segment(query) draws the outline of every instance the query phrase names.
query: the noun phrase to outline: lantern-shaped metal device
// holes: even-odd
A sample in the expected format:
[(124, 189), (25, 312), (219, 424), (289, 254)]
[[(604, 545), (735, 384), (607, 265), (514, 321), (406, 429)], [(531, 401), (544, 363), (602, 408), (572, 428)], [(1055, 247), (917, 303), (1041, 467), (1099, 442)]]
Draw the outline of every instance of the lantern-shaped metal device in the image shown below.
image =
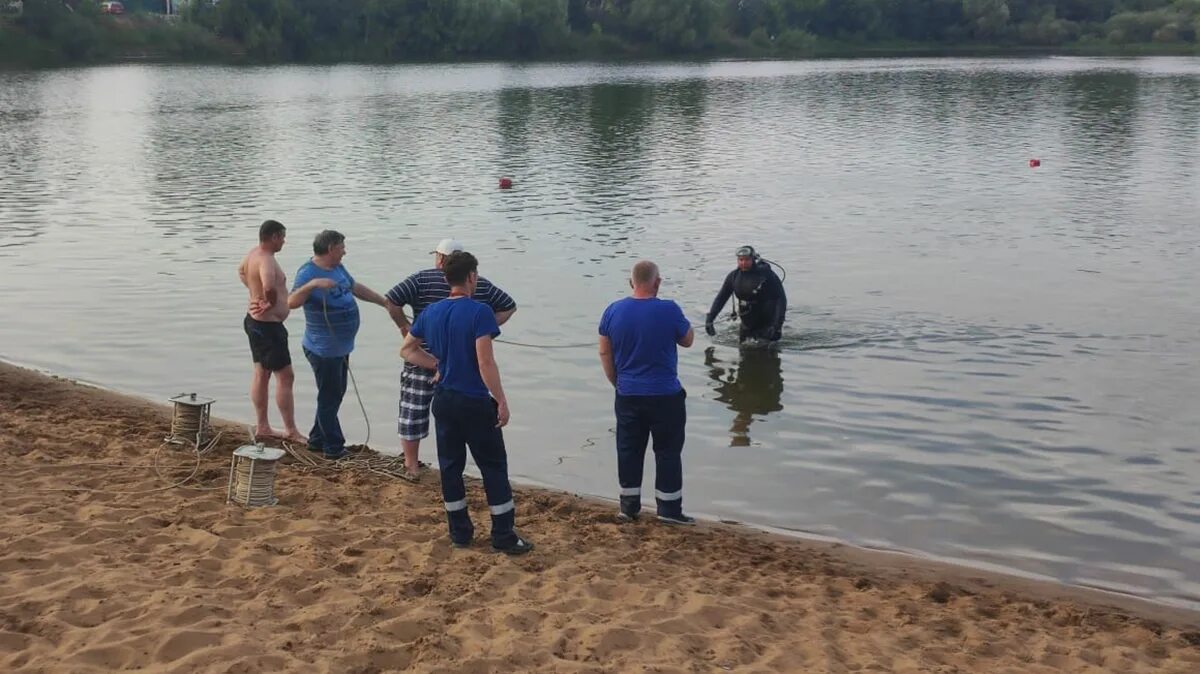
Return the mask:
[(193, 445), (197, 450), (210, 439), (212, 435), (210, 423), (211, 407), (215, 399), (199, 396), (195, 393), (182, 393), (168, 400), (174, 404), (174, 411), (170, 433), (165, 440), (167, 443)]
[(274, 505), (278, 503), (274, 493), (274, 482), (278, 460), (287, 453), (282, 449), (266, 447), (260, 444), (241, 446), (233, 452), (227, 496), (227, 502), (236, 503), (248, 508)]

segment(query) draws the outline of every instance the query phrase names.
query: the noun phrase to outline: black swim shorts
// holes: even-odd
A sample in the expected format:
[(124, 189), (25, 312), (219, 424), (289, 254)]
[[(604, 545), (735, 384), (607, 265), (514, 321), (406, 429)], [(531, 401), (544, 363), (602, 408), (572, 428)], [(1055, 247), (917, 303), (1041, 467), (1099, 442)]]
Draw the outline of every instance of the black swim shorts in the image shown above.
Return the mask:
[(278, 371), (291, 365), (291, 360), (288, 344), (288, 333), (282, 322), (269, 322), (259, 321), (246, 314), (244, 321), (244, 328), (249, 340), (253, 362), (261, 364), (263, 368), (269, 371)]

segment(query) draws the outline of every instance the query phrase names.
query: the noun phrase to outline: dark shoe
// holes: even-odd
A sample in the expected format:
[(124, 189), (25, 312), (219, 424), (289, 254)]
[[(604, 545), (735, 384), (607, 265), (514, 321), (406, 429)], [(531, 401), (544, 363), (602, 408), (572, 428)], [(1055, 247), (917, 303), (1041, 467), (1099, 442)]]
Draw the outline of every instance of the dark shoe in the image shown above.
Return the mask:
[(663, 523), (673, 525), (688, 526), (695, 525), (696, 521), (693, 517), (681, 513), (669, 515), (659, 514), (658, 516), (658, 520)]
[(638, 520), (641, 508), (640, 496), (621, 496), (619, 500), (619, 510), (618, 519), (623, 522), (630, 522)]
[(493, 544), (491, 549), (495, 552), (501, 552), (513, 556), (523, 555), (534, 549), (534, 544), (518, 536), (517, 536), (514, 542), (504, 547), (499, 547)]
[(452, 539), (451, 542), (452, 547), (460, 549), (465, 549), (471, 547), (473, 541), (470, 539), (463, 540), (461, 541)]
[(332, 461), (336, 461), (344, 459), (351, 456), (351, 452), (344, 450), (336, 454), (326, 453), (323, 452), (323, 457), (327, 460)]

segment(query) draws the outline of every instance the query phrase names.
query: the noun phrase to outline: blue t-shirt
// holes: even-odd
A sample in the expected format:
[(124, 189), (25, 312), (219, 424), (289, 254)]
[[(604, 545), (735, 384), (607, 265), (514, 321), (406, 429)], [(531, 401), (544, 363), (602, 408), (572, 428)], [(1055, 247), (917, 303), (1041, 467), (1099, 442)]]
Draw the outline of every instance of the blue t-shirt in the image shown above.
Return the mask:
[(600, 321), (599, 334), (610, 339), (617, 378), (617, 393), (621, 395), (671, 395), (679, 392), (682, 388), (677, 373), (677, 342), (686, 335), (691, 326), (678, 305), (672, 301), (655, 298), (641, 299), (628, 297), (609, 304)]
[(309, 260), (296, 273), (292, 290), (294, 292), (313, 279), (322, 278), (332, 278), (338, 285), (330, 289), (318, 288), (313, 290), (303, 306), (306, 324), (302, 344), (304, 348), (319, 356), (328, 358), (346, 356), (353, 351), (355, 338), (360, 325), (359, 310), (353, 292), (355, 281), (342, 264), (331, 270), (325, 270)]
[(471, 397), (488, 398), (489, 392), (479, 372), (479, 365), (475, 347), (477, 338), (486, 336), (496, 337), (501, 333), (493, 311), (488, 305), (469, 298), (442, 300), (428, 306), (417, 318), (411, 329), (411, 334), (424, 341), (426, 350), (438, 359), (439, 381), (438, 386)]

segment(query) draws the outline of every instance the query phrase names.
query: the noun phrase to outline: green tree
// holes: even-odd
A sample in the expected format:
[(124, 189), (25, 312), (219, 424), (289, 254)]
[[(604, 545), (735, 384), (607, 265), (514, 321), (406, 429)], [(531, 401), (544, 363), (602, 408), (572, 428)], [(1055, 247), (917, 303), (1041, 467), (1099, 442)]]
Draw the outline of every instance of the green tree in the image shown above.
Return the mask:
[(715, 0), (634, 0), (630, 13), (630, 22), (641, 27), (641, 31), (656, 45), (665, 51), (675, 53), (700, 50), (710, 47), (719, 12)]
[(1006, 0), (963, 0), (963, 14), (968, 23), (969, 30), (977, 38), (985, 40), (998, 38), (1004, 35), (1010, 19), (1010, 10)]

